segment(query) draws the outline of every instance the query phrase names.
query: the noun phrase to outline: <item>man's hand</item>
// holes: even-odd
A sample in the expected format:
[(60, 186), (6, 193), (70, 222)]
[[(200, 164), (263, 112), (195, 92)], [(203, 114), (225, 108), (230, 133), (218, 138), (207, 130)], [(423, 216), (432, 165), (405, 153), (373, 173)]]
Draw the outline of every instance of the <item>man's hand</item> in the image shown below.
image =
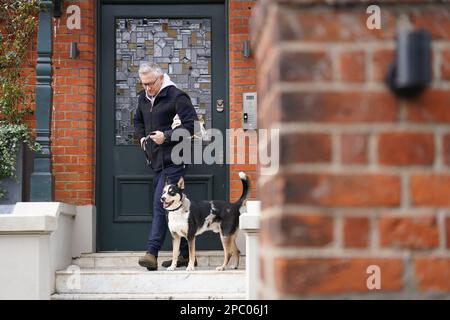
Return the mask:
[(151, 135), (150, 137), (155, 143), (159, 145), (163, 143), (165, 141), (165, 137), (163, 132), (159, 131), (155, 131), (155, 134)]

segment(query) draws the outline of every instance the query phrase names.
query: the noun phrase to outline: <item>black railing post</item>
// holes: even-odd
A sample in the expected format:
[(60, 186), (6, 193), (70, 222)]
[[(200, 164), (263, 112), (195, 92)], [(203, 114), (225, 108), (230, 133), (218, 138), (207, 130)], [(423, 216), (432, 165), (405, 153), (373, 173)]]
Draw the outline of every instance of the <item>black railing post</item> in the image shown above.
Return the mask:
[(42, 145), (42, 151), (35, 154), (33, 171), (31, 175), (30, 188), (30, 200), (34, 202), (43, 201), (53, 201), (54, 197), (54, 187), (51, 163), (51, 125), (52, 103), (53, 90), (52, 89), (52, 24), (53, 4), (51, 0), (41, 0), (42, 7), (39, 16), (38, 38), (37, 48), (36, 87), (36, 132), (37, 136), (36, 140)]

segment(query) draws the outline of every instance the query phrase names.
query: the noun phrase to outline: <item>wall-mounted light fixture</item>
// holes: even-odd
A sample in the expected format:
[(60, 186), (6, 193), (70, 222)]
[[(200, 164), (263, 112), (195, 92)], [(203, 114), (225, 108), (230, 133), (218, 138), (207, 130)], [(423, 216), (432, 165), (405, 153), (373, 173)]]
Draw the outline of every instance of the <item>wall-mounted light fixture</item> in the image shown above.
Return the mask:
[(53, 3), (53, 16), (58, 18), (61, 17), (62, 13), (62, 9), (63, 3), (62, 5), (63, 0), (54, 0)]
[(390, 88), (396, 95), (404, 97), (411, 97), (418, 94), (429, 85), (431, 78), (431, 36), (425, 29), (413, 31), (400, 31), (397, 36), (397, 44), (395, 60), (390, 66), (386, 78), (386, 82)]
[(70, 45), (70, 58), (72, 59), (76, 59), (78, 56), (79, 52), (77, 46), (77, 42), (71, 42)]
[(243, 46), (243, 54), (245, 58), (249, 58), (251, 55), (251, 50), (250, 41), (244, 41)]

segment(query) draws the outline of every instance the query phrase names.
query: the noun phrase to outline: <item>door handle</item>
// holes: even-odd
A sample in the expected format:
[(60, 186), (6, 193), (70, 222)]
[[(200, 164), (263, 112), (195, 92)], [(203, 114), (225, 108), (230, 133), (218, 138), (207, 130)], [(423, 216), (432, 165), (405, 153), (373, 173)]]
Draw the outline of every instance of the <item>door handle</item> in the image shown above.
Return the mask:
[(216, 108), (217, 112), (223, 112), (224, 108), (224, 100), (222, 99), (218, 99), (216, 102)]

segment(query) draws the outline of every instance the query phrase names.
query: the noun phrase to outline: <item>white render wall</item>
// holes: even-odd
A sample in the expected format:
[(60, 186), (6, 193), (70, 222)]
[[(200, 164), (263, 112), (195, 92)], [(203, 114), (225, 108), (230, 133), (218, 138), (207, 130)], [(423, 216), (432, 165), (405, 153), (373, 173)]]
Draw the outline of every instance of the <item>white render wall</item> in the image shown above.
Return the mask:
[(48, 271), (49, 269), (49, 260), (41, 258), (49, 255), (49, 240), (47, 235), (0, 235), (0, 252), (2, 259), (0, 266), (0, 299), (45, 299), (46, 294), (50, 291), (50, 280)]
[(30, 202), (24, 203), (18, 202), (14, 208), (13, 213), (0, 215), (0, 256), (2, 257), (0, 265), (0, 299), (50, 299), (51, 294), (55, 293), (55, 271), (63, 269), (70, 265), (73, 257), (78, 257), (81, 252), (95, 252), (95, 232), (93, 236), (90, 231), (95, 229), (95, 210), (93, 206), (78, 207), (56, 202)]
[(240, 229), (245, 234), (246, 240), (246, 299), (254, 300), (258, 299), (259, 283), (259, 244), (260, 222), (261, 201), (247, 201), (246, 206), (246, 211), (240, 217)]
[(77, 206), (77, 212), (74, 223), (74, 228), (72, 237), (72, 257), (79, 257), (83, 253), (91, 253), (96, 252), (96, 207), (92, 205), (86, 205), (84, 206)]

